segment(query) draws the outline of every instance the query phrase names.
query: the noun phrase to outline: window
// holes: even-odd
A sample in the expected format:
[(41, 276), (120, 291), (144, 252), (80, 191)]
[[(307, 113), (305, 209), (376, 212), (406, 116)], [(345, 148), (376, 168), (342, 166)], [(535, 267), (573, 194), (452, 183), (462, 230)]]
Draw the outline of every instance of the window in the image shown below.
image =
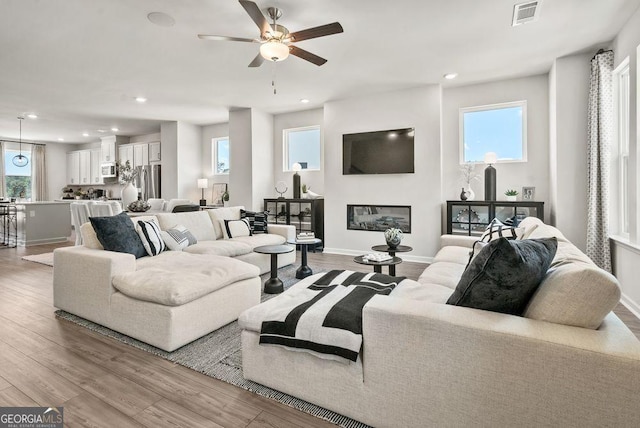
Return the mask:
[(460, 109), (460, 163), (477, 162), (484, 162), (484, 154), (490, 152), (495, 152), (499, 162), (523, 162), (527, 161), (526, 150), (526, 100), (508, 103), (466, 108)]
[(5, 163), (4, 167), (5, 175), (6, 197), (11, 198), (18, 198), (31, 200), (32, 196), (31, 164), (31, 153), (29, 145), (22, 145), (22, 155), (26, 156), (29, 162), (26, 166), (22, 167), (15, 166), (12, 161), (14, 157), (21, 154), (17, 144), (13, 144), (5, 143)]
[(284, 171), (291, 171), (294, 163), (299, 163), (303, 169), (314, 170), (320, 170), (321, 150), (321, 132), (319, 126), (310, 126), (310, 127), (286, 129), (283, 132), (283, 153), (284, 157), (283, 168)]
[[(613, 207), (617, 212), (617, 216), (612, 216), (619, 224), (617, 228), (617, 233), (628, 238), (629, 230), (628, 184), (629, 142), (630, 98), (629, 58), (627, 57), (614, 71), (614, 87), (616, 128), (617, 152), (616, 161), (613, 167), (616, 172), (611, 177), (617, 180), (618, 190)], [(616, 154), (615, 148), (613, 153)]]
[(218, 175), (229, 174), (230, 168), (229, 143), (229, 137), (224, 137), (220, 138), (216, 138), (212, 139), (212, 155), (213, 173)]

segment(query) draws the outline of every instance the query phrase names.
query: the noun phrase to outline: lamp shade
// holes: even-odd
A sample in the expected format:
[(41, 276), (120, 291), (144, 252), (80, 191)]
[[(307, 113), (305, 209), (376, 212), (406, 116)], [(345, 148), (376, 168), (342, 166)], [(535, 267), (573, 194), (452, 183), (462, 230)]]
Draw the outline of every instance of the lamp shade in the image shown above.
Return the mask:
[(198, 188), (203, 189), (209, 188), (208, 187), (208, 179), (204, 178), (202, 179), (198, 179), (197, 182)]
[(273, 61), (281, 61), (285, 59), (289, 56), (289, 47), (283, 43), (279, 41), (275, 40), (271, 40), (264, 43), (260, 46), (260, 53), (262, 57), (268, 60)]
[(497, 162), (497, 154), (494, 152), (486, 152), (484, 156), (484, 163), (487, 164), (493, 164)]
[(292, 171), (297, 172), (301, 171), (302, 167), (301, 168), (301, 164), (296, 162), (292, 166)]

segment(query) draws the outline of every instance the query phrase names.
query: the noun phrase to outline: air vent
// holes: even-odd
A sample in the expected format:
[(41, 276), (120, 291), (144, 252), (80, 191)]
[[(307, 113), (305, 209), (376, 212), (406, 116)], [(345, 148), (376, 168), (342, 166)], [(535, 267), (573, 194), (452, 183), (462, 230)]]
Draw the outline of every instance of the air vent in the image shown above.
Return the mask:
[(523, 3), (517, 4), (514, 7), (512, 26), (516, 26), (527, 23), (531, 22), (537, 19), (538, 15), (540, 0), (536, 1), (531, 1)]

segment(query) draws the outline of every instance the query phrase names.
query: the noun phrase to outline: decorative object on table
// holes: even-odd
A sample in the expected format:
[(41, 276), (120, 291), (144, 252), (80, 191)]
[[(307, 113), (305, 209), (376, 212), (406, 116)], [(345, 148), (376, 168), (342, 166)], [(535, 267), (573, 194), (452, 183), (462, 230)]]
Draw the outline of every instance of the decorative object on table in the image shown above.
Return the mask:
[(391, 248), (395, 248), (401, 243), (403, 236), (403, 231), (397, 228), (390, 228), (385, 230), (384, 234), (387, 245)]
[(275, 191), (279, 194), (278, 199), (285, 199), (284, 194), (285, 193), (287, 192), (288, 188), (285, 182), (283, 181), (278, 181), (275, 186)]
[(199, 202), (200, 207), (201, 206), (205, 206), (206, 204), (206, 200), (204, 194), (204, 189), (208, 189), (208, 179), (204, 178), (202, 178), (197, 180), (197, 185), (200, 190), (201, 188), (201, 198)]
[(151, 206), (147, 201), (139, 200), (137, 200), (127, 205), (127, 210), (133, 212), (145, 212), (149, 210)]
[(535, 198), (535, 187), (523, 187), (522, 190), (522, 199), (528, 201), (533, 201)]
[(468, 199), (467, 194), (464, 187), (462, 187), (460, 195), (460, 200), (463, 201), (464, 201)]
[(306, 185), (307, 184), (302, 184), (301, 188), (302, 192), (302, 196), (301, 194), (302, 199), (307, 199), (309, 198), (308, 191), (311, 188)]
[(462, 178), (463, 188), (466, 198), (462, 199), (462, 194), (460, 200), (474, 200), (475, 194), (471, 187), (471, 182), (479, 179), (479, 175), (475, 172), (476, 165), (472, 163), (464, 163), (460, 169), (462, 174)]
[(489, 165), (485, 169), (484, 176), (485, 174), (485, 189), (484, 200), (489, 201), (496, 201), (496, 184), (497, 186), (496, 169), (491, 165), (497, 162), (497, 154), (494, 152), (487, 152), (484, 156), (484, 163)]
[(315, 237), (315, 233), (310, 231), (305, 231), (307, 232), (302, 232), (298, 233), (296, 237), (297, 241), (313, 240), (317, 239)]
[(227, 184), (225, 183), (214, 183), (212, 186), (212, 194), (211, 203), (215, 205), (223, 205), (223, 200), (222, 198), (227, 188)]
[(349, 205), (347, 207), (347, 229), (352, 230), (378, 231), (383, 232), (390, 228), (395, 228), (399, 229), (404, 233), (411, 233), (411, 206), (379, 205)]
[(306, 193), (307, 195), (306, 199), (315, 199), (322, 198), (322, 195), (316, 193), (310, 190), (310, 188), (309, 188)]
[(479, 227), (484, 227), (484, 225), (473, 225), (480, 222), (480, 218), (477, 212), (472, 209), (466, 208), (459, 211), (456, 217), (456, 222), (458, 222), (460, 229), (465, 230), (473, 230)]
[(292, 166), (292, 170), (294, 171), (293, 180), (293, 198), (296, 199), (300, 198), (300, 175), (297, 173), (302, 170), (301, 164), (296, 162)]
[(228, 204), (230, 196), (229, 197), (228, 185), (225, 185), (225, 190), (222, 196), (223, 205), (226, 206)]
[(19, 124), (20, 128), (19, 133), (19, 155), (14, 156), (12, 160), (12, 162), (15, 166), (20, 167), (25, 167), (28, 163), (29, 162), (28, 158), (21, 153), (21, 128), (22, 120), (24, 120), (24, 116), (18, 116)]
[(384, 253), (372, 253), (361, 256), (363, 257), (361, 258), (366, 261), (379, 262), (390, 260), (393, 258), (391, 255)]
[(517, 191), (512, 189), (507, 189), (509, 190), (505, 191), (506, 200), (509, 201), (513, 202), (517, 201), (517, 197), (518, 193)]

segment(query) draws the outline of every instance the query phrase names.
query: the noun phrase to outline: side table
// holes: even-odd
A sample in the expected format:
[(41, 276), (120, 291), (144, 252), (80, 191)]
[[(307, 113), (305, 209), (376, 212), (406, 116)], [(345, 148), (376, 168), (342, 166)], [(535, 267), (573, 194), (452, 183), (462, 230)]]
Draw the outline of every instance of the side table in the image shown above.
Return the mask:
[[(399, 245), (395, 247), (390, 247), (387, 245), (375, 245), (370, 248), (374, 251), (383, 252), (387, 252), (390, 256), (395, 257), (396, 253), (407, 252), (413, 251), (412, 247), (404, 245)], [(394, 277), (396, 273), (395, 270), (395, 265), (389, 265), (389, 274)]]
[(308, 246), (312, 245), (314, 246), (318, 244), (322, 243), (322, 239), (314, 238), (313, 239), (297, 240), (288, 242), (291, 244), (299, 245), (301, 249), (301, 266), (297, 269), (296, 274), (296, 279), (302, 279), (307, 277), (313, 274), (312, 269), (308, 267), (307, 260)]
[(268, 294), (276, 294), (284, 291), (283, 283), (277, 276), (278, 267), (277, 264), (277, 255), (287, 253), (294, 251), (294, 247), (287, 245), (267, 245), (254, 248), (254, 252), (264, 254), (271, 254), (271, 265), (270, 278), (264, 283), (264, 292)]

